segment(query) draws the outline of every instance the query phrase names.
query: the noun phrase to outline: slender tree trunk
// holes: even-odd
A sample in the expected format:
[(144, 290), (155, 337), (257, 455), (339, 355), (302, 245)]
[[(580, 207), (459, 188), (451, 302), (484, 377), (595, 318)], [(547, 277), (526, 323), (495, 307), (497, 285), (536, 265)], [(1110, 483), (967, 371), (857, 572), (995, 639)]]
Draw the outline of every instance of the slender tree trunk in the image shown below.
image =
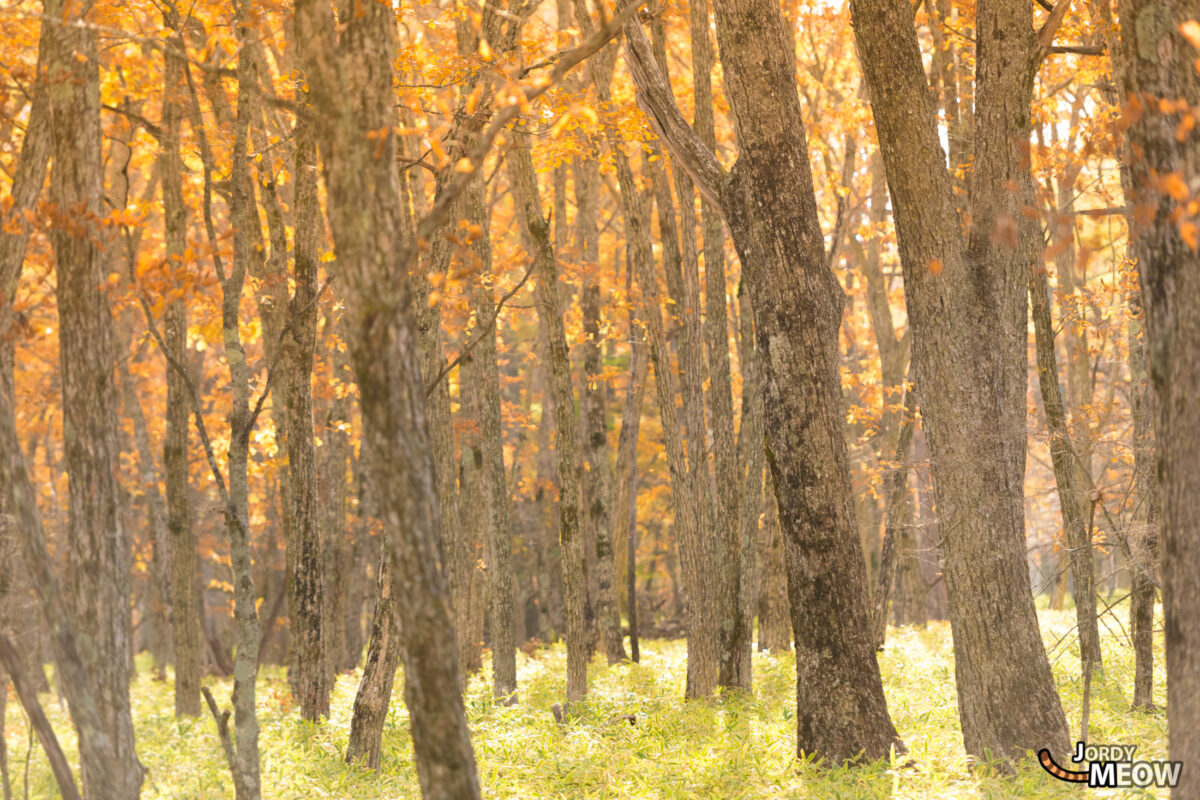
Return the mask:
[[(1168, 729), (1171, 758), (1193, 765), (1200, 755), (1200, 617), (1194, 611), (1200, 604), (1200, 441), (1200, 408), (1195, 399), (1200, 390), (1200, 258), (1197, 254), (1196, 214), (1186, 214), (1186, 201), (1196, 196), (1187, 183), (1200, 172), (1200, 144), (1180, 124), (1179, 103), (1191, 108), (1200, 103), (1200, 78), (1193, 64), (1197, 50), (1185, 41), (1179, 28), (1200, 17), (1200, 4), (1195, 0), (1155, 3), (1126, 0), (1120, 4), (1121, 39), (1130, 157), (1131, 251), (1138, 264), (1146, 324), (1147, 364), (1154, 389), (1155, 430), (1161, 497), (1162, 580), (1165, 627)], [(1185, 768), (1172, 796), (1185, 797), (1200, 794), (1200, 772)]]
[(900, 546), (901, 530), (907, 523), (910, 516), (908, 502), (909, 497), (908, 486), (909, 462), (912, 449), (916, 409), (915, 392), (911, 389), (906, 392), (905, 414), (894, 456), (895, 467), (886, 479), (887, 505), (887, 518), (881, 551), (880, 566), (874, 597), (874, 631), (876, 648), (882, 650), (885, 640), (888, 615), (888, 605), (896, 575)]
[(346, 761), (351, 764), (359, 763), (369, 769), (378, 770), (381, 763), (382, 733), (391, 697), (396, 670), (401, 658), (402, 648), (394, 599), (395, 593), (396, 569), (390, 547), (385, 542), (381, 549), (377, 574), (377, 600), (370, 633), (366, 666), (355, 697)]
[[(1152, 394), (1148, 375), (1146, 345), (1143, 327), (1132, 313), (1129, 325), (1129, 363), (1131, 387), (1134, 447), (1135, 501), (1139, 510), (1133, 515), (1138, 528), (1133, 534), (1134, 550), (1131, 567), (1132, 577), (1130, 612), (1130, 631), (1135, 654), (1134, 695), (1132, 704), (1134, 708), (1154, 708), (1153, 694), (1154, 652), (1153, 646), (1154, 612), (1157, 595), (1156, 580), (1160, 562), (1158, 537), (1159, 495), (1155, 479)], [(1141, 307), (1140, 290), (1130, 295), (1131, 312)]]
[[(147, 629), (143, 635), (151, 650), (159, 680), (165, 679), (165, 668), (171, 653), (171, 636), (169, 608), (170, 586), (168, 532), (166, 526), (167, 511), (159, 485), (158, 469), (154, 458), (137, 384), (123, 353), (118, 353), (118, 373), (120, 378), (123, 410), (133, 424), (142, 494), (147, 516), (146, 534), (151, 546), (151, 569), (147, 581), (146, 609), (143, 613), (141, 625)], [(124, 337), (124, 349), (128, 350), (128, 338)]]
[(587, 691), (587, 636), (584, 610), (586, 593), (579, 513), (580, 499), (576, 468), (577, 463), (574, 396), (572, 391), (569, 354), (559, 299), (556, 258), (548, 224), (542, 215), (536, 176), (527, 142), (521, 140), (508, 155), (508, 164), (523, 223), (534, 246), (536, 284), (535, 289), (539, 318), (548, 335), (556, 428), (555, 450), (557, 458), (559, 522), (559, 541), (562, 549), (563, 593), (567, 647), (567, 704), (583, 700)]
[[(752, 632), (747, 626), (747, 581), (752, 565), (746, 563), (745, 533), (739, 511), (739, 495), (756, 506), (743, 491), (754, 489), (739, 480), (738, 450), (735, 439), (729, 345), (724, 248), (725, 238), (720, 207), (710, 199), (702, 197), (701, 209), (705, 286), (704, 330), (710, 386), (709, 393), (713, 439), (713, 460), (716, 485), (713, 520), (714, 556), (721, 572), (716, 586), (720, 608), (720, 656), (718, 686), (749, 691), (751, 687), (750, 660)], [(709, 36), (710, 26), (707, 1), (689, 3), (692, 50), (692, 73), (695, 101), (694, 130), (710, 151), (716, 148), (712, 85), (713, 51)], [(755, 445), (759, 468), (742, 466), (748, 481), (761, 483), (761, 449)], [(691, 192), (686, 195), (686, 204), (691, 205)], [(758, 430), (761, 441), (761, 420), (757, 420)]]
[(764, 523), (761, 536), (764, 567), (759, 609), (759, 631), (758, 650), (776, 653), (789, 651), (792, 646), (792, 633), (788, 610), (786, 569), (783, 538), (773, 480), (768, 469), (766, 476)]
[(315, 721), (328, 716), (331, 689), (329, 661), (337, 657), (329, 646), (325, 612), (324, 550), (317, 503), (317, 464), (314, 439), (311, 379), (315, 348), (318, 305), (318, 272), (321, 218), (317, 189), (316, 142), (311, 123), (300, 117), (295, 127), (295, 178), (293, 204), (295, 216), (294, 272), (295, 290), (286, 310), (287, 330), (281, 362), (286, 382), (288, 481), (290, 488), (291, 537), (286, 546), (294, 553), (290, 578), (292, 583), (291, 644), (298, 665), (297, 698), (302, 718)]
[(626, 541), (626, 564), (627, 615), (629, 620), (631, 659), (636, 663), (640, 656), (637, 635), (636, 553), (638, 545), (638, 533), (636, 523), (637, 489), (637, 448), (648, 367), (646, 350), (633, 308), (629, 312), (630, 382), (626, 395), (617, 452), (612, 542)]
[(107, 297), (101, 292), (107, 272), (102, 232), (71, 221), (102, 213), (103, 165), (100, 117), (99, 53), (96, 30), (87, 24), (50, 25), (61, 60), (54, 67), (61, 71), (49, 88), (54, 140), (50, 200), (64, 217), (50, 231), (56, 269), (66, 466), (69, 482), (68, 556), (71, 617), (88, 644), (78, 650), (92, 683), (102, 734), (108, 741), (100, 748), (113, 763), (98, 765), (95, 751), (82, 758), (83, 786), (87, 795), (117, 799), (138, 797), (144, 772), (136, 756), (129, 696), (130, 669), (128, 655), (131, 630), (129, 579), (131, 560), (129, 533), (122, 528), (119, 506), (119, 448), (117, 438), (117, 390), (112, 361), (113, 325)]
[[(428, 428), (426, 394), (422, 379), (419, 339), (410, 271), (417, 265), (415, 242), (403, 235), (403, 200), (395, 175), (396, 141), (388, 132), (396, 125), (391, 66), (396, 47), (395, 16), (389, 5), (366, 4), (338, 25), (328, 5), (302, 0), (296, 7), (297, 39), (308, 43), (302, 63), (317, 114), (317, 130), (323, 158), (330, 220), (345, 300), (348, 335), (358, 386), (371, 484), (378, 497), (390, 557), (395, 559), (397, 614), (405, 666), (405, 698), (411, 717), (415, 759), (423, 796), (428, 800), (479, 798), (479, 788), (459, 684), (455, 644), (448, 632), (450, 620), (440, 554), (441, 523), (436, 492), (437, 477)], [(373, 141), (367, 134), (381, 130), (386, 135)]]
[(243, 46), (239, 52), (237, 75), (239, 87), (232, 158), (230, 212), (234, 232), (232, 265), (228, 274), (218, 267), (222, 293), (222, 336), (232, 389), (232, 404), (229, 416), (230, 434), (227, 462), (229, 505), (225, 512), (234, 588), (235, 646), (233, 694), (235, 741), (230, 760), (237, 800), (257, 800), (262, 796), (258, 744), (259, 729), (255, 702), (260, 630), (256, 604), (249, 526), (248, 479), (249, 440), (252, 424), (250, 405), (250, 372), (240, 333), (240, 308), (246, 276), (261, 270), (262, 246), (254, 241), (262, 227), (249, 169), (248, 146), (252, 121), (258, 118), (255, 88), (259, 80), (253, 58), (249, 54), (249, 39), (253, 36), (244, 19), (239, 18), (238, 30)]
[(759, 519), (762, 514), (763, 480), (766, 453), (763, 402), (759, 366), (755, 349), (754, 317), (749, 295), (741, 284), (738, 293), (740, 327), (738, 345), (742, 379), (741, 427), (738, 442), (740, 497), (738, 502), (739, 558), (740, 567), (735, 584), (736, 610), (730, 643), (734, 657), (731, 662), (732, 680), (747, 692), (752, 686), (753, 621), (760, 587), (760, 563), (763, 557), (760, 546)]
[(1083, 674), (1094, 668), (1103, 668), (1096, 610), (1091, 533), (1079, 502), (1080, 495), (1076, 483), (1078, 454), (1073, 449), (1058, 376), (1048, 282), (1043, 263), (1038, 259), (1029, 264), (1029, 291), (1035, 334), (1039, 385), (1050, 436), (1050, 449), (1058, 493), (1062, 520), (1069, 551)]
[[(509, 524), (509, 498), (503, 452), (504, 446), (497, 348), (496, 329), (493, 325), (470, 354), (470, 368), (466, 373), (478, 393), (478, 415), (482, 480), (486, 561), (487, 596), (490, 625), (494, 696), (506, 702), (516, 702), (516, 646), (513, 616), (513, 578), (511, 534)], [(472, 309), (478, 322), (486, 321), (494, 314), (495, 304), (492, 291), (483, 282), (494, 277), (488, 219), (484, 206), (484, 184), (477, 180), (466, 189), (462, 207), (469, 222), (479, 227), (481, 234), (472, 237), (471, 251), (481, 264), (481, 272), (470, 293)]]

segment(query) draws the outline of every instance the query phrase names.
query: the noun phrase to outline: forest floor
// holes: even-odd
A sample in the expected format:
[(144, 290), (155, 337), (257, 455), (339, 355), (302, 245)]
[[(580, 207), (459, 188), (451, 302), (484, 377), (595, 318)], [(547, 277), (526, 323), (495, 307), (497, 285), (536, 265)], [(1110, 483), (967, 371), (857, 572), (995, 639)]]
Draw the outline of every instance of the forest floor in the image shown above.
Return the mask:
[[(602, 656), (592, 664), (588, 709), (564, 728), (555, 722), (549, 709), (565, 692), (565, 653), (561, 645), (517, 658), (521, 703), (509, 708), (492, 703), (489, 679), (473, 678), (465, 700), (485, 798), (828, 798), (1078, 798), (1080, 791), (1047, 775), (1032, 761), (1011, 778), (971, 765), (963, 750), (956, 708), (951, 637), (947, 622), (890, 631), (880, 662), (890, 712), (916, 766), (882, 762), (858, 768), (827, 770), (795, 761), (794, 661), (791, 655), (754, 654), (754, 699), (683, 703), (686, 649), (683, 641), (644, 641), (640, 663), (604, 667)], [(274, 800), (321, 798), (419, 798), (406, 712), (400, 699), (401, 677), (385, 733), (382, 770), (374, 773), (343, 763), (358, 672), (339, 675), (330, 720), (321, 726), (303, 722), (292, 706), (284, 673), (269, 667), (260, 678), (259, 706), (264, 797)], [(202, 800), (232, 798), (232, 787), (210, 717), (176, 721), (169, 682), (154, 681), (139, 658), (140, 673), (132, 691), (139, 757), (148, 770), (144, 799)], [(1102, 624), (1106, 673), (1092, 682), (1089, 735), (1090, 742), (1137, 744), (1137, 759), (1166, 758), (1166, 721), (1162, 712), (1130, 712), (1134, 655), (1125, 634), (1127, 607), (1120, 603)], [(1072, 612), (1041, 611), (1041, 625), (1074, 740), (1078, 735), (1083, 695)], [(23, 713), (10, 692), (5, 730), (14, 798), (58, 797), (44, 757), (36, 744), (30, 752)], [(65, 709), (52, 694), (42, 700), (73, 764), (75, 742)], [(1156, 703), (1163, 704), (1161, 635), (1156, 637)], [(1167, 796), (1098, 790), (1087, 793), (1093, 797)], [(228, 704), (229, 685), (209, 680), (221, 702)], [(616, 718), (635, 713), (636, 726)], [(1055, 754), (1065, 766), (1069, 754)]]

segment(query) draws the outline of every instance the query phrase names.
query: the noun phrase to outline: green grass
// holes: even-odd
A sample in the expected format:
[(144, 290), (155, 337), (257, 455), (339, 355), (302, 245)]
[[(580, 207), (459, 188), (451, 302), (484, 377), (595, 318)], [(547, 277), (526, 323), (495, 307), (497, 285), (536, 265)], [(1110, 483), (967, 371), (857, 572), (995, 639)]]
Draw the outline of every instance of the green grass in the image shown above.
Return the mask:
[[(963, 751), (957, 717), (949, 627), (941, 622), (926, 629), (892, 629), (880, 662), (891, 715), (916, 765), (887, 762), (830, 770), (794, 759), (794, 663), (791, 655), (754, 654), (755, 697), (707, 703), (682, 703), (686, 652), (682, 641), (643, 641), (641, 663), (604, 667), (602, 658), (591, 665), (589, 704), (567, 727), (556, 725), (548, 708), (565, 692), (565, 653), (560, 645), (530, 657), (517, 654), (521, 704), (508, 708), (492, 703), (489, 679), (474, 678), (465, 699), (484, 795), (491, 798), (845, 798), (1012, 798), (1155, 797), (1152, 793), (1082, 792), (1049, 777), (1035, 763), (1023, 764), (1015, 777), (1004, 777), (985, 766), (973, 765)], [(358, 673), (339, 676), (328, 723), (305, 724), (291, 706), (283, 673), (270, 668), (261, 677), (259, 701), (264, 796), (274, 800), (320, 798), (418, 798), (407, 715), (397, 693), (386, 727), (382, 768), (377, 774), (343, 763)], [(143, 798), (231, 798), (234, 794), (210, 717), (178, 721), (174, 717), (170, 686), (142, 673), (132, 689), (140, 758), (148, 771)], [(1139, 758), (1166, 758), (1166, 726), (1163, 714), (1129, 711), (1134, 655), (1114, 617), (1102, 629), (1107, 673), (1093, 681), (1089, 741), (1137, 744)], [(1077, 644), (1072, 632), (1050, 655), (1074, 739), (1078, 733), (1082, 696)], [(10, 695), (6, 725), (14, 797), (22, 797), (27, 742), (24, 715)], [(58, 796), (44, 758), (35, 744), (29, 759), (29, 797)], [(1073, 629), (1073, 612), (1041, 611), (1041, 626), (1048, 648)], [(73, 763), (75, 743), (65, 710), (52, 694), (42, 699)], [(1156, 672), (1156, 701), (1163, 704), (1161, 637)], [(212, 682), (217, 699), (228, 705), (229, 683)], [(631, 712), (639, 718), (636, 726), (610, 719)], [(1122, 624), (1127, 618), (1125, 607), (1118, 608)]]

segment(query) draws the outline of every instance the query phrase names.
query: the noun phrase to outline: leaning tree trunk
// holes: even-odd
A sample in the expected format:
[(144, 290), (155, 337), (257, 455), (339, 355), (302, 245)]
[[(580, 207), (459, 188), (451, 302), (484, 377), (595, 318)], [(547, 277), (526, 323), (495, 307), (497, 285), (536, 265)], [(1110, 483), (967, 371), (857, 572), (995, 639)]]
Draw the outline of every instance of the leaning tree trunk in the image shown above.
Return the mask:
[[(72, 610), (72, 621), (92, 644), (79, 649), (92, 684), (106, 745), (82, 757), (83, 789), (90, 796), (118, 799), (138, 797), (144, 773), (136, 755), (129, 696), (130, 664), (128, 656), (131, 628), (129, 581), (131, 558), (129, 537), (121, 525), (116, 387), (112, 363), (113, 326), (108, 300), (102, 289), (107, 273), (103, 248), (104, 233), (78, 221), (102, 215), (103, 173), (98, 33), (81, 19), (78, 24), (52, 25), (55, 51), (62, 57), (54, 69), (63, 71), (49, 88), (54, 140), (50, 200), (63, 216), (50, 230), (56, 269), (66, 467), (69, 480), (68, 566), (70, 575), (68, 605)], [(97, 757), (114, 757), (114, 763), (98, 764)]]
[(679, 165), (691, 172), (701, 190), (722, 207), (745, 273), (755, 320), (768, 443), (767, 458), (775, 482), (786, 545), (791, 616), (797, 642), (797, 751), (819, 755), (833, 763), (885, 757), (893, 748), (903, 748), (889, 717), (871, 638), (865, 568), (854, 516), (839, 375), (838, 338), (844, 294), (827, 264), (814, 195), (803, 118), (794, 82), (794, 58), (778, 7), (765, 0), (727, 0), (716, 4), (717, 33), (739, 140), (739, 159), (728, 176), (682, 118), (638, 24), (625, 25), (626, 51), (645, 106)]
[[(396, 49), (395, 14), (389, 5), (365, 4), (339, 25), (328, 5), (302, 0), (296, 7), (297, 39), (311, 43), (304, 51), (303, 67), (317, 111), (316, 124), (323, 159), (330, 220), (345, 300), (347, 325), (363, 420), (363, 449), (369, 452), (370, 483), (378, 496), (387, 545), (396, 569), (397, 621), (404, 652), (406, 702), (411, 715), (415, 762), (424, 798), (479, 798), (479, 788), (462, 699), (439, 547), (441, 534), (436, 492), (436, 474), (429, 434), (410, 272), (416, 261), (416, 244), (402, 235), (402, 198), (395, 175), (396, 141), (390, 133), (396, 122), (391, 63)], [(368, 136), (383, 129), (383, 138)]]
[[(1155, 437), (1161, 493), (1161, 535), (1170, 757), (1190, 765), (1200, 762), (1200, 618), (1194, 611), (1200, 604), (1200, 435), (1200, 405), (1195, 401), (1200, 389), (1200, 256), (1197, 251), (1197, 221), (1186, 205), (1197, 196), (1187, 183), (1200, 173), (1200, 142), (1180, 124), (1181, 114), (1200, 103), (1200, 76), (1194, 66), (1197, 49), (1185, 41), (1180, 29), (1200, 17), (1200, 1), (1178, 0), (1168, 3), (1125, 0), (1120, 5), (1124, 78), (1130, 148), (1131, 249), (1139, 268), (1147, 338), (1147, 363), (1155, 394)], [(1200, 796), (1200, 771), (1185, 766), (1174, 797)]]
[(1030, 105), (1034, 73), (1043, 53), (1032, 27), (1032, 8), (1020, 0), (996, 0), (979, 17), (978, 89), (976, 93), (976, 148), (971, 179), (972, 228), (969, 242), (964, 240), (909, 4), (895, 0), (851, 0), (860, 59), (870, 93), (894, 210), (914, 352), (915, 383), (931, 389), (922, 396), (922, 410), (931, 449), (956, 660), (956, 683), (966, 752), (978, 757), (1023, 756), (1027, 750), (1046, 747), (1057, 753), (1067, 749), (1067, 726), (1041, 638), (1026, 565), (1023, 496), (1027, 332), (1026, 277), (1033, 222), (1022, 209), (1033, 204), (1028, 155)]

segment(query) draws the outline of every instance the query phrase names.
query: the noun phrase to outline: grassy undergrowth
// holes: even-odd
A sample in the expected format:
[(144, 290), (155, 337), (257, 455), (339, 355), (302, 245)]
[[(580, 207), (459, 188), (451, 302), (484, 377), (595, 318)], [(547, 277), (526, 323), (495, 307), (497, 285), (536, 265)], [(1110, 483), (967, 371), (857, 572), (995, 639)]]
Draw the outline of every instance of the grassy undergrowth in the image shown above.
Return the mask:
[[(494, 798), (936, 798), (1167, 797), (1150, 793), (1084, 792), (1052, 779), (1031, 761), (1010, 778), (971, 763), (963, 751), (957, 716), (949, 626), (942, 622), (925, 628), (892, 629), (880, 662), (891, 715), (916, 765), (882, 762), (857, 768), (825, 769), (795, 760), (794, 663), (791, 655), (754, 654), (755, 697), (683, 704), (686, 650), (683, 641), (643, 641), (641, 663), (604, 667), (602, 658), (593, 663), (587, 710), (564, 728), (555, 723), (548, 708), (565, 692), (565, 652), (560, 644), (529, 657), (518, 652), (519, 706), (495, 706), (487, 678), (474, 678), (465, 699), (485, 797)], [(279, 670), (267, 669), (260, 681), (259, 705), (264, 796), (273, 800), (320, 798), (415, 798), (420, 795), (412, 762), (408, 716), (401, 702), (394, 703), (386, 727), (382, 770), (376, 773), (343, 763), (358, 673), (339, 676), (328, 723), (305, 724), (290, 704), (286, 681)], [(233, 797), (233, 791), (210, 717), (175, 720), (170, 683), (156, 682), (143, 671), (132, 689), (140, 759), (149, 770), (142, 797), (199, 800)], [(1102, 627), (1106, 673), (1092, 682), (1089, 741), (1136, 744), (1138, 758), (1166, 758), (1166, 722), (1161, 712), (1130, 712), (1134, 655), (1120, 626), (1128, 617), (1123, 606)], [(1077, 738), (1083, 694), (1072, 612), (1041, 611), (1041, 625), (1073, 736)], [(26, 779), (30, 799), (59, 796), (38, 746), (29, 751), (24, 715), (10, 693), (5, 730), (14, 795), (22, 798)], [(74, 764), (75, 743), (66, 712), (52, 694), (42, 700)], [(1161, 637), (1156, 658), (1156, 703), (1163, 704)], [(228, 705), (229, 683), (213, 682), (215, 695)], [(637, 714), (637, 725), (612, 720), (619, 714)]]

